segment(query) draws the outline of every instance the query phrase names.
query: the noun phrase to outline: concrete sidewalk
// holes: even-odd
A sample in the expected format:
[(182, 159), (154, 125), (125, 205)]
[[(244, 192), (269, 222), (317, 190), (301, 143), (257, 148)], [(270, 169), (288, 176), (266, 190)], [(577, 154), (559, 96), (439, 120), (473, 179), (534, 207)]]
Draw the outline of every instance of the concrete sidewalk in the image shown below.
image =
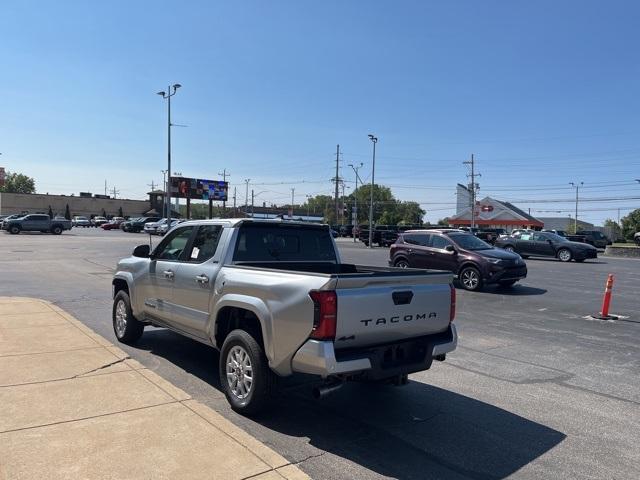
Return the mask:
[(42, 300), (0, 296), (0, 479), (193, 479), (308, 479), (301, 470), (209, 408), (191, 399), (187, 394), (144, 367), (58, 307)]

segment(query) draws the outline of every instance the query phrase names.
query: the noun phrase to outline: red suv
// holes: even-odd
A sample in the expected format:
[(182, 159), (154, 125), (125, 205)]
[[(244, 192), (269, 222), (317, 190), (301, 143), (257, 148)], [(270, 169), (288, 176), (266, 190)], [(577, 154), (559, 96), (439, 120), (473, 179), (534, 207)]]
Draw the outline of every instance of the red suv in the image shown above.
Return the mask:
[(486, 284), (497, 284), (503, 286), (511, 286), (527, 276), (527, 267), (520, 255), (494, 247), (471, 234), (459, 230), (445, 229), (436, 230), (413, 230), (402, 233), (390, 250), (390, 265), (403, 268), (407, 267), (446, 270), (454, 273), (462, 287), (468, 290), (479, 290)]

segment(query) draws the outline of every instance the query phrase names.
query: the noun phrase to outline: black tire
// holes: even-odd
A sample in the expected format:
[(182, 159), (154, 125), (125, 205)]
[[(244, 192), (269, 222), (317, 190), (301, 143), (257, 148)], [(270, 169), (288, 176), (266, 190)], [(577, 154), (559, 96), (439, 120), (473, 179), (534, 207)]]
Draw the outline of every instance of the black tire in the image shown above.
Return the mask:
[(9, 232), (12, 234), (19, 234), (21, 230), (22, 229), (18, 226), (14, 226), (16, 225), (9, 227)]
[(59, 235), (62, 233), (63, 229), (58, 225), (57, 225), (53, 227), (52, 226), (51, 233), (55, 235)]
[[(267, 359), (262, 348), (250, 333), (246, 331), (238, 329), (229, 333), (225, 340), (220, 353), (219, 370), (221, 384), (226, 397), (233, 410), (244, 415), (254, 415), (267, 407), (272, 399), (277, 387), (277, 377), (269, 367)], [(237, 389), (246, 389), (245, 381), (246, 366), (236, 364), (236, 368), (241, 368), (236, 372), (227, 373), (227, 363), (232, 370), (234, 352), (244, 351), (248, 356), (251, 373), (251, 381), (246, 394), (241, 391), (233, 391), (234, 381)]]
[(505, 281), (500, 281), (499, 284), (502, 287), (510, 287), (516, 284), (518, 280), (507, 280)]
[(394, 261), (394, 267), (401, 268), (409, 268), (409, 263), (407, 259), (400, 257), (402, 258), (399, 258)]
[[(133, 344), (137, 342), (143, 333), (144, 329), (144, 324), (136, 319), (133, 314), (131, 307), (130, 299), (128, 293), (121, 289), (114, 298), (112, 313), (112, 322), (115, 335), (119, 342), (127, 344)], [(117, 315), (125, 312), (124, 324), (120, 323)], [(124, 307), (124, 312), (120, 311), (121, 303)]]
[(573, 257), (572, 253), (569, 249), (565, 248), (561, 248), (557, 253), (557, 258), (562, 262), (570, 262)]
[(504, 250), (510, 252), (515, 252), (515, 250), (513, 246), (511, 245), (507, 245), (503, 247)]
[(470, 266), (466, 266), (459, 272), (458, 278), (460, 285), (466, 290), (471, 291), (475, 291), (480, 290), (483, 286), (483, 280), (481, 275), (479, 271), (476, 267)]

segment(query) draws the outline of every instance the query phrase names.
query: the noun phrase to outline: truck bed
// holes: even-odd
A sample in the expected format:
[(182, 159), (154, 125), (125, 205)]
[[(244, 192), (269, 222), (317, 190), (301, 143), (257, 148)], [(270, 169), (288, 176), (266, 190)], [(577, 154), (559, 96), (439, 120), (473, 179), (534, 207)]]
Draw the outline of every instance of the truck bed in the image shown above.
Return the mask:
[(324, 262), (234, 262), (233, 266), (249, 268), (256, 268), (313, 274), (320, 274), (330, 276), (342, 276), (346, 275), (353, 276), (361, 275), (381, 277), (388, 276), (399, 277), (421, 275), (431, 275), (442, 274), (442, 271), (422, 269), (402, 269), (393, 267), (375, 266), (370, 266), (344, 263)]

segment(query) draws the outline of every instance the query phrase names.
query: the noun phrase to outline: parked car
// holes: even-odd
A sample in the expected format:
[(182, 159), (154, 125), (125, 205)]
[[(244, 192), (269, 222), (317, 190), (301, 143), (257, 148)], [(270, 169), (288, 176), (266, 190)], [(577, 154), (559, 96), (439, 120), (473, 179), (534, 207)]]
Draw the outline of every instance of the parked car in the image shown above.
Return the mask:
[(525, 258), (529, 256), (550, 256), (558, 258), (561, 262), (567, 262), (574, 260), (577, 262), (582, 262), (586, 259), (591, 258), (597, 258), (597, 249), (589, 244), (571, 241), (565, 238), (555, 234), (546, 232), (532, 232), (519, 234), (497, 240), (495, 245), (509, 251), (519, 253)]
[(602, 232), (593, 230), (580, 230), (575, 233), (585, 238), (585, 242), (598, 248), (604, 248), (612, 243)]
[(506, 230), (499, 228), (494, 229), (484, 229), (476, 233), (475, 232), (475, 236), (486, 242), (493, 245), (497, 238), (501, 236), (506, 234)]
[(339, 230), (340, 236), (345, 237), (353, 237), (353, 231), (354, 225), (348, 224), (350, 225), (342, 225)]
[(108, 230), (119, 229), (121, 224), (126, 220), (122, 217), (114, 217), (109, 221), (101, 225), (101, 229)]
[(12, 219), (3, 223), (3, 229), (12, 234), (18, 234), (23, 231), (39, 231), (43, 233), (51, 233), (57, 235), (61, 234), (65, 230), (70, 230), (72, 227), (71, 221), (63, 218), (57, 218), (51, 219), (47, 214), (31, 214), (18, 218)]
[(162, 224), (157, 228), (156, 233), (158, 235), (164, 236), (167, 232), (177, 225), (183, 222), (185, 220), (181, 219), (172, 219), (171, 221), (171, 225), (170, 225), (166, 222)]
[(83, 216), (74, 216), (72, 220), (72, 226), (75, 227), (82, 227), (86, 228), (91, 227), (91, 223), (89, 219), (87, 217)]
[[(397, 240), (398, 230), (398, 226), (394, 225), (375, 225), (372, 237), (372, 245), (384, 246), (388, 246), (392, 244)], [(367, 246), (369, 245), (369, 230), (368, 225), (362, 225), (359, 230), (359, 240)]]
[(141, 231), (144, 229), (144, 225), (148, 223), (160, 221), (160, 217), (139, 217), (126, 221), (121, 224), (121, 229), (127, 232), (131, 232), (136, 233)]
[(155, 222), (148, 222), (144, 224), (143, 228), (144, 232), (148, 234), (153, 235), (157, 234), (158, 228), (162, 225), (167, 223), (169, 219), (165, 218), (163, 218)]
[(637, 246), (640, 246), (640, 232), (636, 232), (634, 235), (634, 241)]
[(0, 228), (3, 228), (4, 230), (4, 223), (14, 219), (16, 219), (24, 217), (27, 214), (12, 214), (4, 217), (0, 223)]
[(151, 253), (149, 243), (136, 247), (132, 256), (119, 261), (113, 280), (113, 328), (119, 342), (133, 344), (140, 338), (146, 325), (162, 326), (219, 349), (219, 369), (222, 388), (232, 408), (242, 414), (255, 414), (274, 398), (277, 378), (289, 376), (296, 372), (314, 375), (324, 382), (313, 391), (318, 398), (338, 389), (346, 380), (389, 381), (400, 385), (407, 383), (407, 374), (429, 369), (433, 359), (440, 360), (456, 348), (457, 335), (453, 320), (455, 312), (455, 291), (451, 286), (452, 275), (448, 272), (372, 267), (342, 263), (327, 225), (249, 219), (186, 221), (172, 230)]
[(99, 227), (109, 222), (104, 216), (97, 216), (90, 220), (92, 226), (97, 227)]
[(416, 230), (402, 233), (395, 244), (391, 246), (389, 260), (391, 266), (403, 268), (424, 268), (444, 270), (454, 273), (462, 287), (472, 291), (481, 289), (485, 284), (498, 284), (502, 286), (511, 286), (528, 275), (526, 264), (518, 254), (498, 249), (469, 233), (451, 229)]

